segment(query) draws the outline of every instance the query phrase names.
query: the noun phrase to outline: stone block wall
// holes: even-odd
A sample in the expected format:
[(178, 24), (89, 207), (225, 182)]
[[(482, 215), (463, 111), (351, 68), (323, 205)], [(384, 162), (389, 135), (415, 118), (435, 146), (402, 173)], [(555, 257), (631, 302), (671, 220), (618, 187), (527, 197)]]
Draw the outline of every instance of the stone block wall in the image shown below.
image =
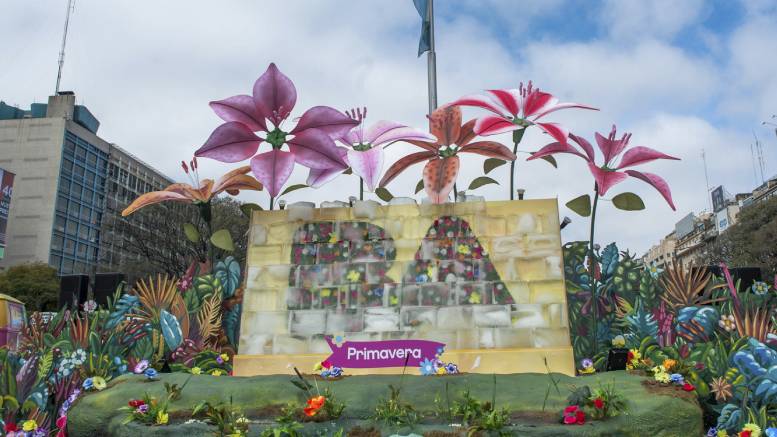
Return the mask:
[(553, 199), (491, 202), (478, 201), (439, 205), (379, 205), (373, 201), (359, 202), (353, 207), (317, 208), (293, 205), (283, 211), (255, 211), (252, 220), (239, 350), (240, 355), (328, 354), (324, 335), (342, 335), (349, 340), (369, 340), (419, 338), (444, 342), (449, 350), (557, 348), (570, 346), (568, 329), (557, 202)]

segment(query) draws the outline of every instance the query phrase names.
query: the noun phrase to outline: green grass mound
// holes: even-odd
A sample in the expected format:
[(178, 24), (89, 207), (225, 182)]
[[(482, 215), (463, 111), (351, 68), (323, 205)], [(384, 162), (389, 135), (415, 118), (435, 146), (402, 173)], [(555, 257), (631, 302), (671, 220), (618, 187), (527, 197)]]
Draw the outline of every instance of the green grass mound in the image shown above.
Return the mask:
[[(573, 378), (556, 374), (560, 395), (552, 386), (543, 412), (543, 404), (550, 382), (547, 374), (496, 375), (496, 406), (510, 411), (509, 425), (501, 430), (507, 435), (552, 436), (577, 435), (600, 436), (703, 436), (702, 413), (693, 395), (671, 387), (659, 387), (643, 384), (645, 378), (621, 372), (610, 372), (591, 376)], [(183, 384), (190, 375), (176, 373), (160, 375), (159, 381), (147, 382), (142, 376), (126, 375), (114, 380), (105, 391), (86, 394), (69, 412), (68, 435), (72, 437), (85, 436), (218, 436), (216, 428), (199, 421), (190, 422), (192, 409), (201, 401), (226, 402), (232, 401), (251, 421), (248, 435), (259, 435), (263, 429), (273, 426), (280, 407), (291, 403), (301, 407), (304, 401), (303, 392), (289, 382), (290, 376), (235, 377), (199, 375), (192, 377), (179, 400), (170, 403), (170, 422), (167, 426), (121, 425), (126, 413), (118, 410), (131, 399), (141, 398), (146, 393), (161, 399), (166, 396), (164, 382)], [(435, 377), (406, 375), (402, 384), (401, 400), (410, 403), (423, 417), (412, 429), (392, 427), (369, 419), (379, 401), (388, 398), (388, 384), (399, 386), (400, 376), (350, 376), (338, 381), (316, 383), (321, 391), (326, 387), (347, 407), (337, 422), (306, 423), (300, 434), (331, 436), (343, 429), (343, 435), (369, 435), (414, 434), (431, 436), (466, 435), (464, 428), (450, 426), (450, 421), (438, 413), (438, 407), (446, 404), (446, 386), (450, 402), (460, 399), (466, 389), (478, 400), (490, 401), (494, 393), (493, 375), (468, 374), (463, 375)], [(629, 413), (599, 421), (590, 420), (584, 425), (563, 425), (559, 423), (559, 413), (565, 406), (571, 388), (587, 385), (595, 389), (600, 383), (611, 384), (628, 399)], [(362, 433), (353, 432), (358, 427)]]

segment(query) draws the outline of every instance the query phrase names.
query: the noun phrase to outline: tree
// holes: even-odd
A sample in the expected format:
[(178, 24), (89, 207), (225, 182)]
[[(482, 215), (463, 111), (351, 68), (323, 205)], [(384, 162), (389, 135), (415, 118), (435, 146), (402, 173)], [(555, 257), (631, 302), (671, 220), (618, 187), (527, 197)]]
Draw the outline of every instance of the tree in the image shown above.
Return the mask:
[(737, 223), (723, 232), (707, 250), (707, 258), (713, 262), (725, 262), (733, 267), (760, 267), (767, 277), (773, 277), (777, 272), (777, 197), (773, 197), (744, 208), (740, 211)]
[(55, 269), (44, 263), (37, 262), (13, 266), (0, 274), (0, 293), (9, 295), (25, 303), (28, 312), (37, 311), (57, 311), (60, 282)]
[[(129, 216), (108, 225), (104, 232), (122, 236), (122, 250), (126, 253), (121, 262), (111, 268), (127, 275), (128, 283), (133, 283), (136, 279), (159, 273), (165, 273), (179, 277), (183, 275), (192, 262), (205, 262), (209, 257), (207, 242), (202, 239), (195, 243), (188, 239), (184, 230), (184, 224), (192, 224), (201, 236), (210, 235), (205, 223), (201, 220), (197, 205), (170, 202), (145, 207)], [(228, 252), (243, 266), (247, 249), (249, 220), (240, 210), (241, 203), (229, 197), (220, 197), (212, 200), (211, 204), (212, 230), (227, 229), (232, 237), (235, 248), (234, 252)], [(215, 259), (223, 259), (228, 253), (214, 247)]]

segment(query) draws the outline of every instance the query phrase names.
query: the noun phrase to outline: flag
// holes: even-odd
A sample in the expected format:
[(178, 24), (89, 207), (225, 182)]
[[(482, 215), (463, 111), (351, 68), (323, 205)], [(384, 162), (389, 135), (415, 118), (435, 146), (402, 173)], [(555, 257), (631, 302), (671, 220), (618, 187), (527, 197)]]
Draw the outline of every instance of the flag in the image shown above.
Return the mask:
[(419, 57), (424, 53), (431, 50), (431, 46), (430, 42), (431, 38), (431, 21), (430, 21), (428, 4), (430, 0), (413, 0), (415, 7), (419, 14), (422, 20), (421, 34), (419, 39), (418, 52)]

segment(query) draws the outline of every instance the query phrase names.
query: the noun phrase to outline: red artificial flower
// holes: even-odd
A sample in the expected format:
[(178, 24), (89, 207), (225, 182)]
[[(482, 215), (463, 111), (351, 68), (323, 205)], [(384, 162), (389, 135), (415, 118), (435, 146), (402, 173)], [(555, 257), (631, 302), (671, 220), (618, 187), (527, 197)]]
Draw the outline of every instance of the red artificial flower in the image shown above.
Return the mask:
[(634, 354), (630, 349), (627, 356), (628, 361), (632, 361), (634, 358)]
[(738, 437), (751, 437), (751, 431), (749, 430), (744, 430), (738, 433)]
[(565, 424), (572, 424), (576, 423), (576, 417), (573, 415), (567, 415), (566, 417), (565, 415), (563, 420)]
[(598, 409), (603, 409), (604, 405), (604, 401), (600, 398), (596, 398), (594, 401), (594, 406)]
[(695, 389), (695, 387), (691, 384), (687, 382), (683, 385), (682, 389), (687, 392), (694, 391)]
[(6, 433), (19, 431), (15, 423), (11, 422), (7, 423), (6, 422), (4, 429)]
[(585, 414), (582, 410), (578, 410), (576, 414), (576, 423), (580, 425), (586, 424), (585, 423)]
[(325, 403), (325, 396), (318, 396), (312, 398), (307, 401), (308, 407), (304, 408), (304, 414), (310, 417), (314, 416), (318, 411)]
[(322, 367), (326, 369), (328, 369), (332, 367), (332, 363), (327, 360), (325, 360), (321, 362)]
[(568, 414), (576, 412), (578, 410), (578, 406), (576, 405), (570, 405), (564, 409), (564, 414)]
[(128, 402), (128, 405), (133, 408), (137, 408), (146, 403), (142, 400), (137, 399), (133, 399)]

